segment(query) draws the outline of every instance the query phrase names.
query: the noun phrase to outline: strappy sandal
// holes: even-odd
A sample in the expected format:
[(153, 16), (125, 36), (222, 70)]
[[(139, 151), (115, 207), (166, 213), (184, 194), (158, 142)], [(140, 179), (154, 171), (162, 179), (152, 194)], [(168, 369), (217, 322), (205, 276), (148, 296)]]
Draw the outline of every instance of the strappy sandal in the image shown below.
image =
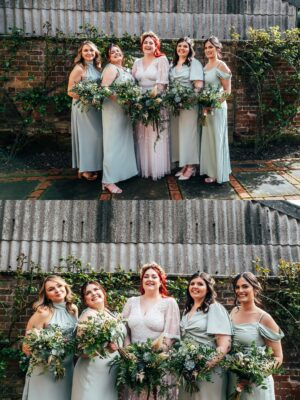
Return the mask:
[(216, 181), (216, 179), (214, 178), (208, 177), (204, 179), (205, 183), (212, 184), (210, 183), (215, 183)]
[(178, 180), (188, 180), (192, 177), (190, 176), (195, 176), (196, 172), (196, 168), (194, 167), (187, 167), (184, 172), (184, 173), (179, 176)]
[(185, 165), (182, 169), (175, 174), (176, 177), (179, 177), (184, 174), (185, 171), (187, 167)]
[(118, 186), (113, 183), (109, 184), (102, 184), (102, 190), (106, 190), (112, 194), (118, 194), (122, 193), (122, 189), (118, 187)]

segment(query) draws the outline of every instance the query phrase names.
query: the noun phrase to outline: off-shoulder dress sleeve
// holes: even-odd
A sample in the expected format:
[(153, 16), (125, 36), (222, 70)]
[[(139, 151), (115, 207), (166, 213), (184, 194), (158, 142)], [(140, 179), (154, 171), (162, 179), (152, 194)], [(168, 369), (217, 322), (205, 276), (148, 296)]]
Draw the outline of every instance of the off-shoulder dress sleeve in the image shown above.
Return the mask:
[(259, 323), (258, 326), (259, 334), (260, 332), (261, 336), (268, 340), (276, 342), (278, 342), (284, 337), (284, 333), (283, 333), (280, 328), (278, 333), (270, 329)]
[(208, 314), (207, 333), (210, 334), (214, 334), (233, 335), (232, 326), (228, 313), (224, 307), (219, 303), (215, 303), (211, 304), (209, 308)]
[(158, 72), (158, 76), (156, 82), (158, 84), (168, 84), (169, 82), (169, 64), (168, 59), (164, 56), (162, 56), (158, 58), (157, 66)]
[(174, 298), (168, 298), (167, 300), (168, 302), (167, 307), (165, 311), (165, 318), (164, 335), (166, 338), (173, 339), (180, 339), (180, 313), (178, 305)]
[(232, 75), (232, 74), (233, 73), (229, 72), (230, 73), (222, 71), (217, 68), (216, 70), (216, 74), (218, 78), (227, 80), (231, 79)]
[(204, 79), (204, 73), (202, 64), (196, 59), (192, 59), (191, 65), (190, 68), (190, 81), (196, 81), (198, 80), (203, 81)]

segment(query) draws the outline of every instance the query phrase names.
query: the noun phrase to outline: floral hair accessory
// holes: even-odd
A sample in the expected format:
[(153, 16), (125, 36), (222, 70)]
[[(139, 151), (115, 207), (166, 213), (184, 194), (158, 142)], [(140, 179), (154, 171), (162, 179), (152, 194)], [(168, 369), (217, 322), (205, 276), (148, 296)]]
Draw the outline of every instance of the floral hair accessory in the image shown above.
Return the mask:
[(154, 261), (143, 265), (140, 270), (139, 272), (140, 276), (140, 278), (142, 278), (144, 274), (145, 270), (152, 268), (155, 268), (159, 270), (162, 275), (166, 275), (166, 274), (163, 268), (155, 262)]

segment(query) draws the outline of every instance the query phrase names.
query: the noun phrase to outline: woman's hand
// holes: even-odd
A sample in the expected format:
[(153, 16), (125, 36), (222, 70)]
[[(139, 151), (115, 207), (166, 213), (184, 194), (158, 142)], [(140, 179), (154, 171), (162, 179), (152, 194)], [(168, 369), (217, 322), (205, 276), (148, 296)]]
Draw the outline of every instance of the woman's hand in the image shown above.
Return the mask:
[(110, 342), (107, 347), (109, 352), (112, 353), (118, 350), (119, 348), (119, 347), (116, 343), (112, 343)]

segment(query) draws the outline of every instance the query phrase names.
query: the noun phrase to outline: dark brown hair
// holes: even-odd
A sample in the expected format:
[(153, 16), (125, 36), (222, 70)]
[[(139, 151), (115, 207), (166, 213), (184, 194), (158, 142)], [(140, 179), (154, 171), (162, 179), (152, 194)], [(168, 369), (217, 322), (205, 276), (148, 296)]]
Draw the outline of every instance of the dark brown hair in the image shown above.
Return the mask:
[(203, 45), (205, 48), (205, 44), (208, 42), (209, 42), (215, 47), (217, 51), (218, 57), (220, 60), (222, 57), (222, 48), (223, 48), (222, 44), (216, 36), (210, 36), (209, 38), (205, 40)]
[(202, 312), (207, 313), (209, 309), (209, 306), (214, 303), (217, 296), (217, 295), (214, 289), (215, 281), (208, 273), (204, 272), (197, 272), (193, 274), (189, 280), (186, 295), (187, 293), (187, 298), (184, 311), (184, 314), (187, 314), (191, 309), (194, 304), (194, 301), (190, 294), (189, 290), (191, 282), (195, 279), (197, 278), (201, 278), (206, 283), (207, 291), (206, 295), (203, 302), (199, 308), (196, 310), (204, 311)]
[(88, 285), (93, 284), (99, 288), (102, 292), (104, 296), (104, 306), (107, 307), (107, 297), (106, 292), (100, 283), (96, 281), (92, 280), (84, 283), (81, 287), (81, 298), (84, 305), (85, 303), (85, 298), (86, 290)]
[(261, 306), (262, 306), (262, 304), (259, 298), (260, 295), (262, 291), (262, 287), (257, 278), (252, 272), (246, 271), (241, 273), (240, 273), (234, 277), (233, 282), (233, 286), (235, 297), (235, 306), (238, 306), (238, 302), (236, 294), (236, 287), (238, 280), (242, 278), (244, 279), (253, 287), (254, 291), (255, 298), (254, 299), (255, 303)]

